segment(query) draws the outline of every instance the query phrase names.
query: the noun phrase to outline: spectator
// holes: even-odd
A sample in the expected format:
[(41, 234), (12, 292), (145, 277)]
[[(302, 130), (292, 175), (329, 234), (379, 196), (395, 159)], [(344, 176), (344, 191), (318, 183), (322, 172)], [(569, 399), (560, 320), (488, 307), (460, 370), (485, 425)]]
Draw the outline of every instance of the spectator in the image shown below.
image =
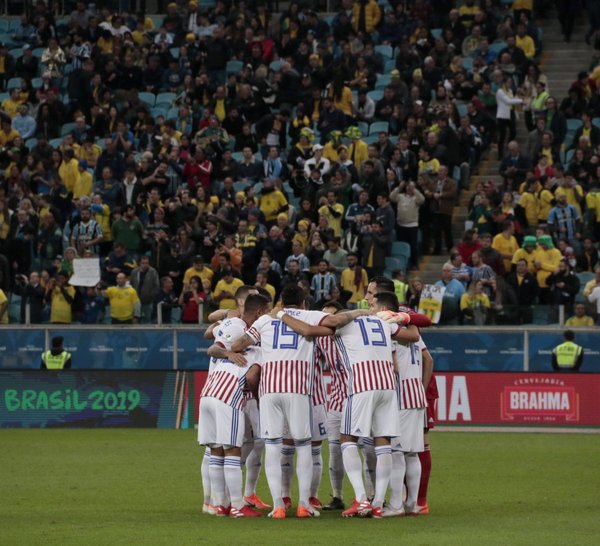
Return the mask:
[(127, 281), (127, 277), (124, 272), (119, 272), (116, 276), (116, 286), (110, 286), (102, 291), (102, 295), (107, 298), (110, 306), (110, 315), (112, 324), (132, 324), (138, 322), (141, 314), (141, 303), (136, 291)]
[(575, 298), (579, 290), (580, 282), (578, 278), (571, 269), (569, 264), (566, 259), (561, 259), (558, 267), (558, 271), (550, 275), (547, 280), (548, 285), (550, 289), (552, 303), (555, 305), (564, 305), (566, 314), (572, 314)]
[(182, 291), (179, 297), (179, 305), (182, 309), (181, 321), (185, 324), (198, 324), (202, 317), (201, 310), (205, 295), (202, 286), (202, 280), (199, 276), (195, 275), (190, 278), (189, 284), (185, 283)]
[(392, 202), (397, 203), (397, 211), (396, 216), (398, 240), (408, 243), (411, 249), (410, 264), (410, 268), (414, 270), (418, 269), (418, 261), (419, 255), (418, 251), (419, 209), (425, 201), (425, 197), (416, 187), (415, 182), (409, 181), (409, 183), (403, 182), (397, 187), (393, 189), (389, 197)]
[(516, 262), (516, 267), (514, 272), (508, 274), (506, 282), (508, 293), (507, 300), (513, 308), (505, 310), (517, 324), (528, 324), (532, 322), (533, 318), (533, 305), (536, 303), (539, 289), (535, 275), (528, 268), (528, 262), (524, 259), (518, 259)]
[(437, 180), (430, 186), (431, 206), (434, 217), (434, 254), (441, 254), (442, 237), (443, 235), (448, 254), (454, 245), (452, 231), (452, 214), (457, 192), (457, 185), (455, 181), (448, 176), (448, 170), (446, 166), (440, 165)]
[(341, 273), (341, 279), (340, 286), (346, 293), (346, 306), (351, 309), (355, 309), (357, 305), (365, 296), (368, 284), (368, 279), (367, 272), (358, 263), (358, 256), (354, 253), (348, 253), (346, 258), (347, 262), (347, 267)]
[(131, 273), (130, 280), (131, 285), (137, 293), (139, 298), (141, 307), (140, 314), (140, 323), (147, 324), (151, 322), (153, 312), (154, 302), (160, 287), (160, 282), (158, 273), (156, 269), (150, 266), (150, 260), (148, 256), (142, 256), (139, 262), (139, 266), (134, 269)]
[(574, 309), (574, 315), (567, 319), (564, 325), (568, 328), (581, 327), (594, 327), (594, 320), (592, 316), (587, 315), (586, 311), (585, 304), (581, 303), (576, 303)]
[(222, 270), (222, 277), (216, 284), (213, 294), (213, 301), (219, 304), (219, 309), (235, 309), (237, 306), (234, 295), (238, 288), (243, 287), (243, 283), (239, 278), (235, 278), (233, 274), (233, 269), (229, 266), (228, 266)]
[(172, 312), (174, 308), (179, 307), (179, 298), (174, 290), (174, 283), (172, 277), (166, 276), (161, 279), (160, 287), (155, 296), (154, 302), (155, 304), (155, 313), (158, 320), (159, 324), (172, 324)]
[(445, 288), (442, 303), (441, 317), (439, 323), (442, 324), (453, 324), (458, 321), (460, 302), (462, 297), (465, 292), (465, 288), (461, 282), (453, 278), (453, 266), (450, 262), (446, 262), (442, 268), (441, 275), (441, 279), (434, 284)]
[(462, 295), (460, 301), (460, 308), (462, 316), (462, 320), (463, 324), (474, 325), (478, 326), (486, 324), (488, 320), (488, 316), (490, 309), (490, 302), (488, 297), (483, 290), (483, 282), (479, 280), (471, 283), (467, 292)]
[(72, 306), (75, 296), (75, 288), (67, 284), (68, 276), (62, 272), (58, 272), (56, 278), (52, 278), (47, 285), (45, 299), (50, 305), (50, 322), (54, 324), (71, 324), (73, 319), (72, 316)]
[(311, 293), (315, 302), (315, 307), (318, 309), (322, 308), (324, 304), (332, 299), (332, 292), (336, 285), (336, 280), (334, 275), (329, 272), (329, 263), (323, 259), (318, 262), (318, 272), (313, 277), (311, 283)]

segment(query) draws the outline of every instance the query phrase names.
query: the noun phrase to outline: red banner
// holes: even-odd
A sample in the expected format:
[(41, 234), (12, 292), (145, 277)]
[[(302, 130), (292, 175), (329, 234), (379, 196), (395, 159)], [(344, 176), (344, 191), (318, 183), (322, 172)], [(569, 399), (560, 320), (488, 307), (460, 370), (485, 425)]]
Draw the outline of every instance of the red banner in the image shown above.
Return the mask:
[[(436, 421), (442, 424), (503, 425), (567, 425), (600, 426), (600, 374), (583, 374), (571, 373), (549, 374), (527, 373), (435, 373), (439, 395)], [(199, 396), (208, 372), (194, 372), (195, 418), (197, 423)]]
[(480, 373), (436, 373), (439, 396), (437, 411), (437, 421), (442, 424), (549, 425), (577, 425), (600, 426), (600, 375), (586, 374)]

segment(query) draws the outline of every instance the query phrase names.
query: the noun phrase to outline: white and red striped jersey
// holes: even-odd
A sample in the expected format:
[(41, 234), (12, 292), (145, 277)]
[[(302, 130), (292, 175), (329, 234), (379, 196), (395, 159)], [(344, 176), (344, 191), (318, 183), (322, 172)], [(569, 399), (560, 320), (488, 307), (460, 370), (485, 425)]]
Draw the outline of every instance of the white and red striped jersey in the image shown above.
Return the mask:
[(329, 369), (331, 378), (330, 389), (330, 394), (327, 403), (327, 411), (342, 412), (344, 404), (348, 396), (348, 389), (347, 385), (348, 379), (348, 372), (343, 364), (333, 336), (324, 336), (316, 339), (317, 352), (320, 363), (324, 363), (326, 368)]
[[(244, 395), (245, 376), (249, 368), (254, 364), (260, 362), (260, 346), (251, 346), (244, 353), (248, 363), (245, 367), (241, 367), (226, 359), (211, 359), (211, 369), (201, 395), (203, 397), (213, 397), (237, 409), (242, 409), (248, 396)], [(215, 330), (215, 342), (229, 351), (234, 341), (243, 335), (248, 326), (240, 317), (223, 320)]]
[[(261, 364), (262, 370), (259, 388), (259, 396), (270, 393), (290, 393), (312, 395), (314, 380), (314, 341), (298, 334), (280, 320), (266, 314), (255, 321), (253, 325), (246, 333), (256, 344), (260, 343), (261, 349)], [(284, 312), (300, 320), (312, 325), (318, 325), (327, 315), (321, 312), (296, 309), (285, 309)]]
[(312, 397), (312, 405), (314, 406), (325, 405), (327, 402), (327, 398), (324, 385), (323, 378), (323, 370), (321, 362), (316, 358), (314, 362), (314, 377)]
[(390, 324), (374, 316), (360, 316), (342, 328), (337, 330), (335, 337), (336, 344), (343, 362), (348, 372), (348, 395), (374, 390), (394, 390), (396, 386), (396, 380), (394, 372), (392, 338), (400, 327), (396, 324)]
[(244, 388), (246, 380), (245, 376), (249, 367), (242, 368), (226, 360), (222, 359), (217, 361), (212, 371), (209, 375), (202, 391), (201, 397), (210, 397), (215, 398), (236, 409), (242, 410), (245, 404)]
[(398, 387), (398, 397), (400, 409), (415, 409), (424, 408), (427, 406), (425, 389), (422, 382), (423, 364), (422, 352), (427, 349), (421, 337), (418, 342), (406, 345), (396, 344), (396, 351), (395, 356), (398, 367), (398, 374), (399, 378)]

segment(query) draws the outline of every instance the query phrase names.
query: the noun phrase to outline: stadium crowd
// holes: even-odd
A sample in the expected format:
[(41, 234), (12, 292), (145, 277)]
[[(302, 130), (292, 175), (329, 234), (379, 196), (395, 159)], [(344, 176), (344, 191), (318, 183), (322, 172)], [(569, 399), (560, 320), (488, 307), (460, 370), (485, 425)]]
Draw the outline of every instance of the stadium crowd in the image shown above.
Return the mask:
[[(234, 292), (243, 284), (261, 285), (276, 297), (284, 285), (299, 282), (315, 307), (335, 300), (352, 309), (364, 299), (368, 277), (393, 272), (404, 300), (417, 305), (422, 284), (414, 274), (409, 286), (388, 264), (393, 241), (406, 242), (411, 252), (405, 272), (418, 270), (420, 255), (452, 253), (441, 282), (447, 287), (442, 322), (527, 322), (532, 303), (574, 303), (574, 271), (592, 273), (598, 260), (596, 209), (600, 131), (592, 121), (597, 103), (596, 76), (582, 73), (562, 102), (552, 97), (537, 61), (542, 46), (530, 0), (517, 0), (508, 12), (492, 1), (392, 2), (380, 5), (373, 0), (343, 0), (335, 16), (319, 16), (308, 3), (291, 2), (282, 13), (273, 14), (271, 2), (229, 2), (218, 1), (208, 9), (194, 1), (167, 4), (165, 16), (113, 11), (79, 2), (69, 16), (58, 20), (42, 0), (4, 31), (0, 54), (1, 116), (0, 151), (0, 321), (8, 322), (9, 301), (22, 308), (12, 320), (33, 322), (86, 323), (174, 322), (195, 323), (214, 308), (235, 308)], [(482, 184), (470, 202), (470, 227), (457, 247), (453, 239), (452, 212), (462, 186), (492, 143), (499, 147), (504, 185)], [(77, 288), (68, 284), (76, 257), (100, 258), (102, 283), (94, 288)], [(515, 142), (515, 109), (522, 109), (531, 132), (527, 154)], [(594, 283), (587, 291), (600, 302)], [(582, 119), (574, 134), (571, 118)]]

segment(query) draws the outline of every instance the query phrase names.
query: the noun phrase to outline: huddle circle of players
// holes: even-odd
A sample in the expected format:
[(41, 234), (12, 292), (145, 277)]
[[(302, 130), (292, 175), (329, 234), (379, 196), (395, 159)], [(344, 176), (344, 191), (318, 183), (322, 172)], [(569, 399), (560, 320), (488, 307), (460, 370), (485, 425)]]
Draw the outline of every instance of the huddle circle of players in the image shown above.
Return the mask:
[[(257, 517), (266, 509), (270, 518), (284, 519), (292, 505), (290, 492), (295, 454), (299, 496), (295, 514), (299, 518), (318, 517), (321, 510), (340, 510), (343, 517), (392, 517), (429, 514), (426, 494), (431, 464), (427, 430), (433, 426), (433, 410), (436, 394), (432, 359), (420, 336), (419, 328), (431, 325), (429, 318), (399, 306), (392, 280), (378, 276), (370, 281), (366, 297), (370, 309), (345, 310), (337, 303), (326, 304), (321, 311), (304, 310), (303, 290), (293, 285), (284, 287), (281, 294), (282, 309), (273, 309), (269, 294), (245, 285), (236, 292), (237, 312), (217, 311), (210, 318), (216, 322), (205, 333), (215, 341), (207, 353), (211, 357), (209, 373), (199, 401), (198, 443), (206, 446), (202, 467), (204, 498), (203, 512), (216, 516)], [(324, 506), (317, 497), (322, 471), (321, 443), (327, 438), (329, 445), (329, 465), (333, 499)], [(273, 504), (266, 504), (255, 493), (265, 451), (265, 473)], [(354, 499), (346, 507), (342, 492), (345, 473), (354, 491)], [(323, 370), (331, 375), (330, 396), (325, 395)], [(247, 477), (243, 484), (242, 468), (245, 464)]]

